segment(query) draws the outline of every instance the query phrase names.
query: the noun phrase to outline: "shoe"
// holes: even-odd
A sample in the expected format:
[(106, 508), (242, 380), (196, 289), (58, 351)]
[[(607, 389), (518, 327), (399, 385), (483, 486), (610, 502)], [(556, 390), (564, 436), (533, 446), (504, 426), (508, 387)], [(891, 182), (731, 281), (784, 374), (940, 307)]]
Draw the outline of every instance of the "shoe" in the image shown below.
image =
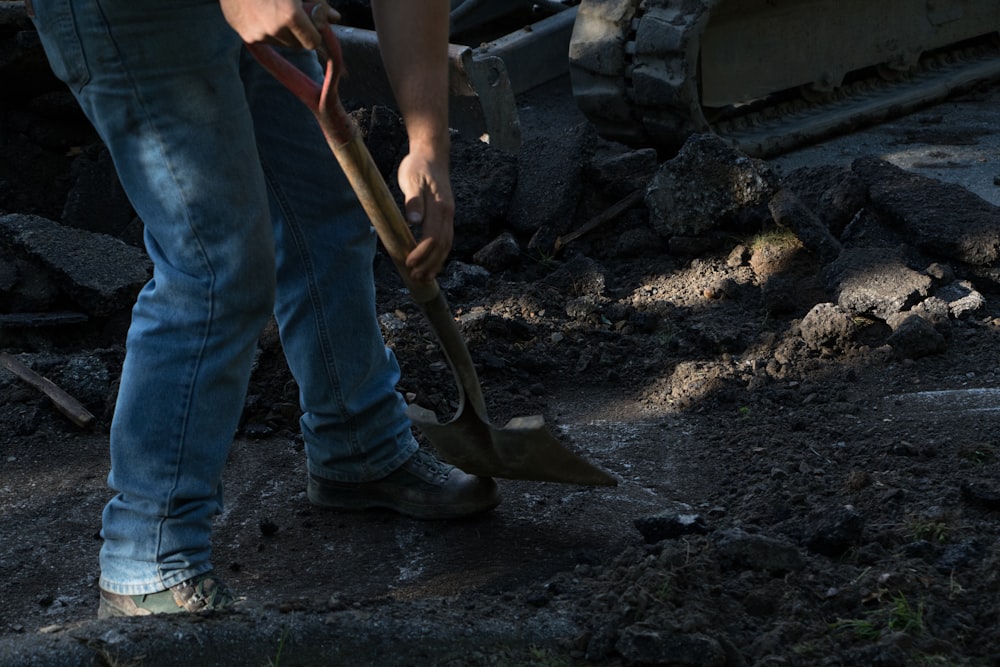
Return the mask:
[(493, 509), (500, 501), (496, 483), (492, 478), (470, 475), (451, 465), (442, 462), (425, 450), (419, 449), (402, 466), (382, 479), (370, 482), (356, 483), (335, 482), (310, 474), (307, 488), (309, 501), (316, 506), (340, 510), (388, 509), (417, 519), (451, 519), (467, 517)]
[(143, 616), (155, 614), (211, 611), (233, 607), (239, 601), (213, 572), (208, 572), (178, 584), (167, 590), (150, 594), (130, 595), (118, 595), (101, 589), (98, 619), (128, 616)]

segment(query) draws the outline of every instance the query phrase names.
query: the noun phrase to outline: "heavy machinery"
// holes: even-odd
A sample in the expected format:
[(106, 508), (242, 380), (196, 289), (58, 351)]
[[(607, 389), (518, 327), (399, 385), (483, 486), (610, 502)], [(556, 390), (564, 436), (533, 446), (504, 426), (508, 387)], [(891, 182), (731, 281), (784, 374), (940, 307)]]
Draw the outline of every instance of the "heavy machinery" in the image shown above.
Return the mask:
[[(957, 92), (1000, 77), (1000, 2), (993, 0), (637, 0), (452, 0), (452, 75), (453, 115), (460, 130), (478, 131), (499, 147), (515, 151), (519, 142), (516, 96), (569, 71), (576, 103), (603, 136), (635, 146), (650, 146), (674, 152), (692, 132), (716, 132), (750, 155), (764, 157), (937, 102)], [(349, 63), (363, 62), (366, 74), (378, 68), (373, 34), (348, 27), (339, 29)], [(360, 98), (374, 98), (370, 90), (360, 92)]]
[(635, 145), (652, 145), (669, 150), (678, 147), (691, 132), (715, 131), (749, 154), (764, 158), (838, 132), (914, 110), (983, 81), (1000, 78), (1000, 3), (992, 0), (686, 0), (582, 0), (568, 52), (574, 92), (580, 107), (604, 136)]

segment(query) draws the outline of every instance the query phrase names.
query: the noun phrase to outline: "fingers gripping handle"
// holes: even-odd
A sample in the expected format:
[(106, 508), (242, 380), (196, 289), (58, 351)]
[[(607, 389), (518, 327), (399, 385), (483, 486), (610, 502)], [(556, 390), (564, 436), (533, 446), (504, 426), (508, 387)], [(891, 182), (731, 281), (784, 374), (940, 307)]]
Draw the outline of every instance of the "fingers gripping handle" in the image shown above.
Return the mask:
[(405, 264), (406, 258), (416, 246), (416, 241), (385, 181), (378, 170), (353, 121), (343, 107), (338, 95), (337, 86), (343, 68), (341, 47), (328, 23), (318, 27), (328, 56), (322, 85), (318, 84), (267, 45), (248, 43), (247, 47), (258, 61), (313, 112), (328, 143), (412, 297), (419, 305), (435, 300), (440, 291), (437, 281), (419, 282), (412, 280)]
[(357, 135), (357, 130), (353, 129), (355, 136), (353, 140), (339, 145), (329, 144), (360, 202), (371, 220), (382, 243), (397, 269), (412, 298), (419, 304), (425, 304), (434, 300), (440, 291), (437, 281), (419, 282), (413, 280), (405, 264), (406, 258), (416, 246), (416, 241), (389, 189), (377, 168), (366, 146)]

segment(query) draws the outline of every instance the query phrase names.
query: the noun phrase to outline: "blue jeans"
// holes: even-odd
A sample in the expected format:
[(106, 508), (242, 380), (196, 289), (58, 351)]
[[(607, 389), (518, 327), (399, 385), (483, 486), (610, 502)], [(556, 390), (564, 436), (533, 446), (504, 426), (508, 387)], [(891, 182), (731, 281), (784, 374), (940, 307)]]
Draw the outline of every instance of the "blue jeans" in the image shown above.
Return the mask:
[[(34, 0), (35, 22), (54, 72), (67, 83), (109, 149), (126, 192), (145, 225), (145, 242), (155, 270), (134, 305), (117, 405), (111, 429), (111, 487), (116, 493), (103, 512), (100, 586), (110, 592), (133, 595), (160, 591), (211, 569), (210, 523), (222, 508), (221, 474), (243, 407), (257, 339), (273, 312), (287, 359), (299, 386), (308, 471), (336, 481), (359, 482), (383, 477), (403, 463), (416, 448), (402, 398), (395, 389), (400, 369), (382, 338), (376, 318), (372, 269), (376, 237), (308, 110), (253, 61), (224, 20), (216, 0)], [(321, 76), (314, 53), (286, 54), (300, 67)]]

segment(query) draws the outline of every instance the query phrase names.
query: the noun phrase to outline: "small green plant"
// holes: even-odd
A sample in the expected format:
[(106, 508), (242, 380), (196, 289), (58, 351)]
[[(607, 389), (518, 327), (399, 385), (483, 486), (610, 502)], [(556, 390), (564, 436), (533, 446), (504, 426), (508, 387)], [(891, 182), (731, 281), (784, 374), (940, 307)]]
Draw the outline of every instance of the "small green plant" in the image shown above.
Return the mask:
[(280, 667), (281, 658), (286, 640), (289, 634), (289, 630), (286, 629), (282, 634), (279, 640), (276, 654), (274, 658), (268, 660), (267, 667)]
[(831, 629), (836, 630), (846, 629), (852, 631), (857, 637), (874, 641), (879, 639), (881, 632), (871, 620), (867, 619), (836, 619), (838, 620), (830, 624)]
[(962, 450), (960, 455), (962, 458), (978, 465), (982, 465), (990, 460), (994, 457), (995, 453), (992, 447), (984, 444)]
[(956, 580), (954, 571), (952, 571), (949, 580), (949, 584), (948, 588), (949, 592), (949, 600), (953, 600), (957, 597), (965, 592), (964, 587)]
[(900, 593), (892, 600), (892, 606), (889, 611), (888, 626), (891, 630), (913, 635), (921, 634), (924, 628), (924, 602), (920, 600), (914, 608), (903, 593)]
[(766, 247), (790, 248), (802, 245), (798, 238), (791, 230), (777, 227), (761, 232), (756, 235), (749, 241), (748, 245), (753, 252), (757, 252)]
[(557, 263), (554, 253), (549, 253), (535, 247), (532, 252), (526, 254), (531, 260), (540, 265), (547, 268), (553, 268)]
[(657, 332), (654, 337), (658, 345), (662, 347), (668, 347), (675, 338), (676, 333), (671, 327)]
[(817, 643), (812, 641), (806, 641), (791, 646), (791, 652), (798, 657), (803, 658), (815, 657), (821, 654), (821, 650)]
[(944, 521), (938, 520), (919, 520), (914, 522), (911, 529), (914, 539), (919, 540), (923, 540), (944, 544), (948, 539), (948, 526)]
[(893, 632), (901, 632), (912, 635), (917, 635), (922, 633), (924, 629), (924, 604), (922, 600), (914, 607), (901, 591), (890, 601), (890, 606), (874, 610), (865, 614), (863, 618), (855, 619), (838, 619), (829, 625), (830, 629), (837, 630), (844, 629), (853, 631), (858, 638), (876, 641), (882, 636), (883, 628)]
[(659, 602), (664, 603), (668, 601), (673, 591), (673, 579), (669, 576), (665, 576), (662, 582), (659, 586), (653, 593), (653, 597)]
[(746, 406), (740, 406), (737, 411), (740, 418), (745, 419), (750, 416), (750, 408)]

